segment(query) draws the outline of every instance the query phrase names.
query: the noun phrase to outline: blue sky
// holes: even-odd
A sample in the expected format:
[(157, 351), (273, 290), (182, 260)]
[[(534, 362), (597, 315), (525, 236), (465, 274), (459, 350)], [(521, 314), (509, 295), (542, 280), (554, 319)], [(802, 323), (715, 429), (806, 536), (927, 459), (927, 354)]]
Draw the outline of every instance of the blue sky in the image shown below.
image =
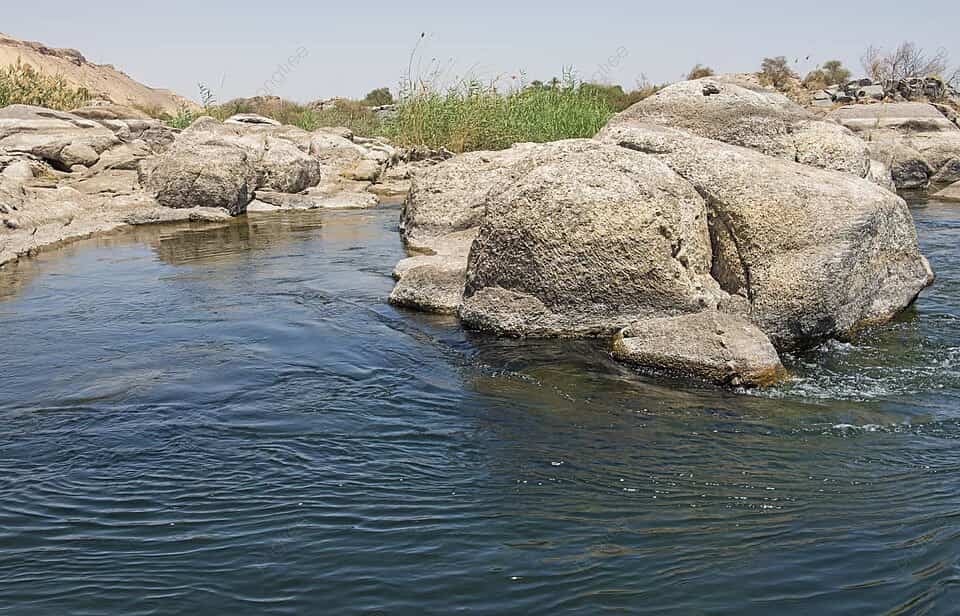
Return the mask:
[(448, 81), (467, 74), (484, 79), (525, 74), (531, 79), (547, 79), (571, 64), (582, 78), (595, 76), (631, 87), (643, 76), (655, 82), (676, 80), (697, 62), (724, 72), (755, 70), (763, 56), (786, 55), (803, 72), (833, 57), (855, 66), (866, 45), (892, 46), (909, 39), (928, 49), (945, 47), (960, 65), (960, 3), (942, 0), (797, 2), (614, 2), (605, 0), (536, 2), (489, 0), (462, 4), (451, 1), (391, 2), (242, 2), (166, 0), (141, 9), (129, 2), (86, 2), (47, 0), (41, 5), (9, 1), (0, 13), (0, 32), (54, 46), (79, 48), (92, 61), (114, 64), (140, 81), (197, 98), (197, 82), (209, 84), (221, 100), (266, 90), (299, 101), (342, 95), (357, 97), (380, 85), (395, 89), (409, 62), (410, 53), (422, 33), (427, 33), (413, 71), (427, 74), (434, 58)]

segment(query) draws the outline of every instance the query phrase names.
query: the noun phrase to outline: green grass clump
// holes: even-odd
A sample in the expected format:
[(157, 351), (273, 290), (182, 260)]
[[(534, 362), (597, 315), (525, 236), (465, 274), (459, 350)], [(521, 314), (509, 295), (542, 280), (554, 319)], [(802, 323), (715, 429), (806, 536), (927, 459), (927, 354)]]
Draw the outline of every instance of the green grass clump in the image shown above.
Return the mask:
[(27, 64), (22, 63), (19, 59), (16, 63), (0, 69), (0, 107), (16, 104), (32, 105), (57, 110), (67, 111), (81, 107), (91, 99), (90, 92), (84, 88), (74, 88), (67, 83), (64, 77), (57, 75), (49, 75)]
[(494, 86), (473, 82), (441, 92), (422, 86), (400, 99), (396, 116), (385, 126), (387, 134), (399, 145), (409, 147), (423, 145), (433, 148), (443, 147), (457, 153), (476, 150), (499, 150), (520, 142), (546, 142), (564, 139), (593, 137), (608, 121), (614, 112), (606, 96), (595, 88), (580, 87), (572, 78), (549, 85), (537, 84), (506, 94), (499, 93)]

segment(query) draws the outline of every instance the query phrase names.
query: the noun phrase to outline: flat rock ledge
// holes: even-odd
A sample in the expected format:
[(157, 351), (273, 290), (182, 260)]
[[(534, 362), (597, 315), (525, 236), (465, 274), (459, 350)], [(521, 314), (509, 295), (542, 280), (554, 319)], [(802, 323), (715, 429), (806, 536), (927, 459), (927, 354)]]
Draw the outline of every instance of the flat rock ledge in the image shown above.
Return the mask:
[(771, 386), (787, 380), (788, 375), (772, 343), (761, 330), (741, 317), (714, 311), (640, 321), (622, 330), (613, 340), (613, 356), (619, 361), (644, 368), (704, 380), (718, 385), (749, 388)]
[(956, 202), (960, 202), (960, 181), (959, 181), (936, 193), (933, 197), (943, 200)]

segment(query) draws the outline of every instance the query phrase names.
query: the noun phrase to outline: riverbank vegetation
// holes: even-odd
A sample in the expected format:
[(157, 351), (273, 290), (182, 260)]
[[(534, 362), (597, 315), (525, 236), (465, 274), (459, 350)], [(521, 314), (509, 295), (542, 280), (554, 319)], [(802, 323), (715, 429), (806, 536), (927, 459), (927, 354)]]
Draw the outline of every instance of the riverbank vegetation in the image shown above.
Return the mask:
[(48, 75), (19, 60), (14, 64), (0, 68), (0, 107), (15, 104), (33, 105), (56, 110), (71, 110), (82, 106), (91, 98), (89, 90), (71, 87), (62, 76)]
[[(543, 142), (563, 139), (591, 137), (603, 127), (614, 114), (657, 92), (661, 86), (647, 84), (629, 92), (619, 85), (582, 83), (569, 74), (563, 78), (512, 86), (503, 90), (496, 83), (466, 82), (442, 90), (422, 82), (408, 89), (396, 100), (387, 88), (374, 89), (361, 101), (338, 99), (305, 105), (274, 97), (258, 97), (232, 100), (220, 105), (206, 86), (200, 85), (201, 110), (182, 109), (175, 115), (161, 118), (174, 128), (186, 128), (198, 117), (206, 115), (222, 121), (236, 114), (257, 114), (310, 131), (327, 126), (344, 126), (359, 136), (385, 136), (402, 146), (425, 146), (459, 152), (483, 149), (504, 149), (517, 142)], [(372, 108), (385, 105), (393, 107), (378, 113)]]
[(581, 137), (591, 137), (604, 126), (614, 112), (607, 91), (567, 79), (561, 82), (533, 84), (502, 94), (494, 84), (471, 82), (441, 92), (428, 87), (417, 88), (401, 97), (394, 116), (385, 124), (385, 133), (401, 146), (425, 145), (432, 148), (444, 148), (457, 152), (487, 149), (504, 149), (517, 142), (542, 142)]

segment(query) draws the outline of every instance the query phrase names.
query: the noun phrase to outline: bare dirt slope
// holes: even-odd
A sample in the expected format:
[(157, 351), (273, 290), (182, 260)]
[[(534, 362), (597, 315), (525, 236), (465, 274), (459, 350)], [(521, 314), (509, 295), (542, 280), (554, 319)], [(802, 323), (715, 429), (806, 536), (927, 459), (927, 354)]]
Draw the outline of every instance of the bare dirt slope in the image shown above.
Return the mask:
[(25, 41), (0, 33), (0, 66), (14, 64), (19, 59), (23, 62), (52, 75), (61, 74), (73, 87), (85, 87), (96, 98), (105, 99), (117, 104), (158, 110), (170, 114), (175, 113), (182, 105), (194, 109), (197, 104), (168, 90), (152, 88), (142, 84), (110, 65), (91, 64), (78, 50), (51, 48), (41, 43)]

